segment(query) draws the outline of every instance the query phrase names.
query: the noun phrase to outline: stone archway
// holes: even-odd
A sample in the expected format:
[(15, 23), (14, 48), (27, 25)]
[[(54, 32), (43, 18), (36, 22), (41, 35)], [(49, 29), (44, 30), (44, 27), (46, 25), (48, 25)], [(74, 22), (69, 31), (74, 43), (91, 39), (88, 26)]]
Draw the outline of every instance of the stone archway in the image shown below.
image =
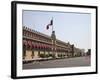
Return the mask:
[(34, 57), (33, 58), (35, 59), (39, 58), (39, 51), (35, 50), (34, 51)]
[(25, 55), (26, 53), (25, 58), (25, 60), (31, 60), (32, 58), (32, 50), (26, 50)]

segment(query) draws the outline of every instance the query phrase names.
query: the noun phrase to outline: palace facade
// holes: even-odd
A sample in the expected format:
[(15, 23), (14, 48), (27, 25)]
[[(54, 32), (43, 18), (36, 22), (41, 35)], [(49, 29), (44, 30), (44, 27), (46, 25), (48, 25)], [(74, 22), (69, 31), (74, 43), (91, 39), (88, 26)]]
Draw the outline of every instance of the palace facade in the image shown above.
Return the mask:
[(39, 32), (26, 27), (23, 27), (23, 60), (33, 60), (47, 58), (63, 58), (72, 57), (78, 54), (81, 54), (81, 50), (77, 48), (76, 49), (74, 45), (69, 43), (69, 42), (67, 43), (57, 39), (55, 34), (55, 30), (54, 32), (53, 30), (51, 36), (49, 36)]

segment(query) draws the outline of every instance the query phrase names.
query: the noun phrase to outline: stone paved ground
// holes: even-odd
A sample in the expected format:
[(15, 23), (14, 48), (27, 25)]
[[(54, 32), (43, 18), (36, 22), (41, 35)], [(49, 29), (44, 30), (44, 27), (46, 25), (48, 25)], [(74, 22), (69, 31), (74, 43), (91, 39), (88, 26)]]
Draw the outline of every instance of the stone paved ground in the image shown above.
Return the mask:
[(88, 57), (83, 57), (69, 58), (63, 59), (51, 60), (38, 62), (34, 62), (26, 64), (23, 64), (23, 69), (33, 69), (46, 68), (54, 68), (67, 67), (71, 67), (84, 66), (90, 66), (91, 62), (90, 64), (90, 57), (86, 56)]

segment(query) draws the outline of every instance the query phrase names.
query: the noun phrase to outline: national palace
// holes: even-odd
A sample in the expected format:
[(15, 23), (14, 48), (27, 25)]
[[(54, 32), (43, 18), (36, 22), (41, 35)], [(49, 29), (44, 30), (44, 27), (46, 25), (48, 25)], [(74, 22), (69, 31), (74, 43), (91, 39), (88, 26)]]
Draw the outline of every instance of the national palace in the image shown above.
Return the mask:
[(41, 33), (37, 31), (24, 26), (23, 29), (23, 42), (22, 40), (23, 44), (23, 60), (36, 60), (41, 59), (45, 59), (49, 58), (47, 59), (61, 58), (65, 58), (77, 56), (83, 56), (81, 55), (85, 52), (83, 50), (75, 47), (74, 44), (70, 44), (69, 42), (65, 42), (61, 40), (56, 38), (56, 36), (55, 31), (52, 31), (51, 36), (49, 36), (45, 34)]

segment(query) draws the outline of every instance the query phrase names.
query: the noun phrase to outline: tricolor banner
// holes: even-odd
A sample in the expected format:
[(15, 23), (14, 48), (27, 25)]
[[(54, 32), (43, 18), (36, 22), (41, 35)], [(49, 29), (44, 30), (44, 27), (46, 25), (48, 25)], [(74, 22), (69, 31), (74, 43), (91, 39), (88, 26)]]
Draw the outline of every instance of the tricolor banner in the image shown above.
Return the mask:
[(53, 18), (48, 25), (47, 24), (46, 28), (48, 31), (50, 25), (51, 26), (53, 27)]

